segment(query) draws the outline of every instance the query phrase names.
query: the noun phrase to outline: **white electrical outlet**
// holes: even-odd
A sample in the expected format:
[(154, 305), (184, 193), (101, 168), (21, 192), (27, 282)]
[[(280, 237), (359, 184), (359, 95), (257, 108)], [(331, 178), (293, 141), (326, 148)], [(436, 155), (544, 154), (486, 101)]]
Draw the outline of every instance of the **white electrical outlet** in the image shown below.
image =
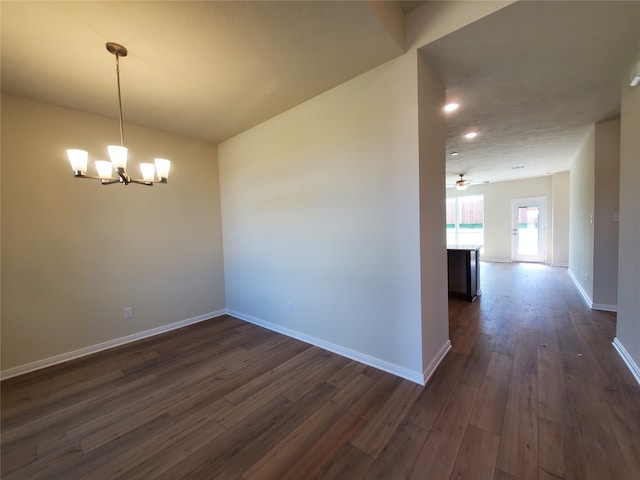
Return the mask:
[(293, 312), (293, 306), (294, 306), (292, 301), (288, 301), (287, 304), (287, 311), (289, 312)]
[(133, 316), (133, 311), (132, 307), (128, 307), (124, 308), (124, 318), (127, 319), (132, 318)]

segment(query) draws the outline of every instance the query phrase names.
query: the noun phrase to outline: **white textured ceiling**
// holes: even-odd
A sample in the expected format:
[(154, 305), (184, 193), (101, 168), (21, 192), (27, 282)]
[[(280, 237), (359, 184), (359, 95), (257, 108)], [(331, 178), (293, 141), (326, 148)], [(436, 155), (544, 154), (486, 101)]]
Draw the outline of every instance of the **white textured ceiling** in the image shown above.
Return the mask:
[[(540, 176), (568, 170), (591, 124), (617, 117), (620, 111), (620, 96), (622, 81), (634, 57), (640, 50), (640, 2), (597, 1), (519, 1), (420, 49), (435, 67), (446, 84), (448, 100), (457, 102), (462, 106), (449, 116), (448, 136), (447, 183), (453, 184), (460, 173), (470, 180), (492, 182)], [(476, 139), (468, 140), (462, 135), (472, 129), (478, 132)]]
[[(1, 91), (117, 119), (114, 57), (103, 48), (106, 41), (118, 42), (128, 47), (130, 55), (120, 61), (125, 121), (216, 142), (232, 136), (403, 53), (401, 33), (403, 11), (408, 16), (420, 2), (292, 1), (285, 2), (141, 1), (18, 2), (1, 1)], [(471, 179), (496, 181), (535, 176), (566, 170), (590, 124), (618, 115), (621, 79), (634, 54), (640, 50), (640, 1), (590, 1), (552, 2), (520, 1), (434, 42), (421, 49), (444, 79), (449, 99), (460, 101), (461, 109), (450, 117), (448, 151), (460, 151), (460, 156), (447, 158), (447, 182), (452, 184), (461, 172)], [(461, 134), (472, 127), (480, 133), (473, 142), (462, 139)]]

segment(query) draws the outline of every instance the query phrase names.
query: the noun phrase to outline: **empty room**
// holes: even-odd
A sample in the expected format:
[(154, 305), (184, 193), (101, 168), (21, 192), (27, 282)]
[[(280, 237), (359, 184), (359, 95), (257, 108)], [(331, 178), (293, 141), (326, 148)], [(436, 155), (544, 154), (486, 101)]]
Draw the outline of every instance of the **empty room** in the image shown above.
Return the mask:
[[(640, 2), (615, 1), (289, 1), (148, 1), (1, 1), (1, 478), (432, 479), (632, 479), (640, 477), (640, 191)], [(476, 253), (474, 291), (461, 296), (451, 289), (451, 251)]]

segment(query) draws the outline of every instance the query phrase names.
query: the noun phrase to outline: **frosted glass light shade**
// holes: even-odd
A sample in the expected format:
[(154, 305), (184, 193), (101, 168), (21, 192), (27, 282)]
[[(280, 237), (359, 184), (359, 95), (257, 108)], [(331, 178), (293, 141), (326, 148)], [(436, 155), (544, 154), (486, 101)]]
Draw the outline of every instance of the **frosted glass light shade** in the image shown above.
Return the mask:
[(154, 164), (150, 163), (141, 163), (140, 166), (141, 173), (144, 180), (153, 182), (155, 179), (155, 168)]
[(158, 178), (163, 179), (167, 179), (169, 174), (171, 162), (169, 160), (160, 158), (155, 158), (155, 165), (157, 173)]
[(456, 189), (460, 191), (463, 191), (467, 189), (468, 188), (468, 184), (456, 184)]
[(85, 174), (87, 170), (88, 156), (88, 152), (83, 150), (75, 149), (68, 149), (67, 154), (71, 165), (74, 172), (76, 171)]
[(116, 171), (121, 168), (121, 169), (126, 170), (127, 156), (127, 148), (120, 146), (108, 146), (107, 148), (113, 167)]
[(111, 162), (103, 160), (97, 160), (95, 163), (98, 175), (101, 179), (111, 179), (112, 177), (113, 166)]

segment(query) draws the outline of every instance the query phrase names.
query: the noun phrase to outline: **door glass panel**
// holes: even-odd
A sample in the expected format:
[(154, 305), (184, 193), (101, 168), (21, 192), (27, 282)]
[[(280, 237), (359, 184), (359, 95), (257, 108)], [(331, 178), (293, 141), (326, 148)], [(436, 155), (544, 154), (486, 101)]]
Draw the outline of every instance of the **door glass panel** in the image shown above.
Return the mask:
[(535, 205), (533, 206), (522, 206), (518, 207), (518, 242), (517, 249), (518, 255), (538, 255), (539, 251), (539, 206)]

